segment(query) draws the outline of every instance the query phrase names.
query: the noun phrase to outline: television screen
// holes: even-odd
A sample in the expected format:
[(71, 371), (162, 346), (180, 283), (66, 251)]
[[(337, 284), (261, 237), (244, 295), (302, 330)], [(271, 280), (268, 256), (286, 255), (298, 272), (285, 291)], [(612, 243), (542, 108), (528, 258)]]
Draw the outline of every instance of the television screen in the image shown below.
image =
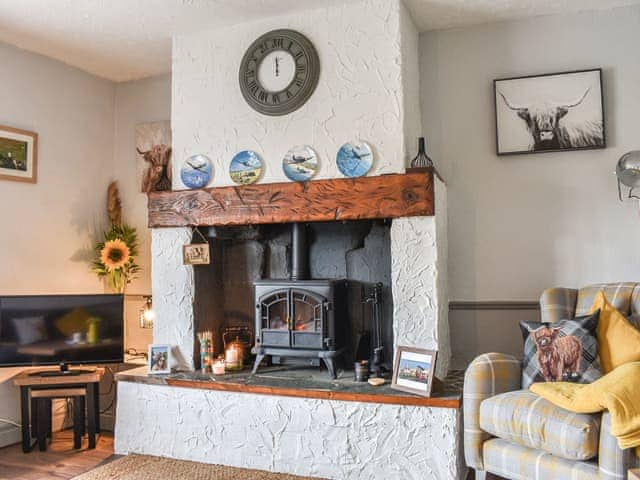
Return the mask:
[(118, 363), (123, 361), (123, 317), (124, 299), (123, 295), (44, 295), (42, 296), (0, 296), (0, 366), (53, 365), (62, 363), (73, 364)]

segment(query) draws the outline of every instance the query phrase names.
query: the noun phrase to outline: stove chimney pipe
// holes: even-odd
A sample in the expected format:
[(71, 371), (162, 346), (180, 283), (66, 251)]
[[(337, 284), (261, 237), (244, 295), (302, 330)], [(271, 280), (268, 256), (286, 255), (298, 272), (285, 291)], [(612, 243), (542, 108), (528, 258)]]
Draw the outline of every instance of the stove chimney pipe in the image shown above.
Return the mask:
[(293, 281), (303, 280), (307, 280), (309, 276), (308, 256), (307, 233), (306, 225), (303, 223), (292, 223), (292, 230), (291, 261), (292, 266), (290, 279)]

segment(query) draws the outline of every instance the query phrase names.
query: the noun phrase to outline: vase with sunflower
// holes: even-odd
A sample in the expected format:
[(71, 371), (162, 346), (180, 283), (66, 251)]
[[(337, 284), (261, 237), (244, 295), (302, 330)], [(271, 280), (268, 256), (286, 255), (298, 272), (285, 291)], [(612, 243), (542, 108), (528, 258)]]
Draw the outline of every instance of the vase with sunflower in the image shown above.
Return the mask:
[(101, 278), (106, 278), (107, 283), (110, 288), (119, 293), (123, 293), (126, 285), (132, 281), (136, 276), (140, 269), (139, 265), (134, 261), (137, 254), (137, 234), (135, 228), (125, 225), (112, 225), (111, 229), (104, 234), (104, 241), (96, 243), (96, 258), (93, 263), (93, 271)]
[(95, 255), (92, 265), (92, 271), (97, 274), (99, 278), (105, 278), (109, 287), (119, 293), (123, 293), (127, 284), (136, 278), (140, 268), (135, 259), (138, 253), (138, 242), (136, 229), (126, 224), (122, 220), (121, 204), (116, 181), (110, 183), (107, 193), (107, 212), (112, 227), (104, 233), (104, 240), (95, 245)]

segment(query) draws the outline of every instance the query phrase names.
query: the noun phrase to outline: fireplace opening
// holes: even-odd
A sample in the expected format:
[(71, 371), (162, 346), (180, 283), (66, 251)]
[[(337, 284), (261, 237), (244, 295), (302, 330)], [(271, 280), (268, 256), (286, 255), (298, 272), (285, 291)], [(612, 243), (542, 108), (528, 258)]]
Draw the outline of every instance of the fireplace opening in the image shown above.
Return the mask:
[[(224, 339), (239, 334), (251, 344), (255, 353), (267, 355), (267, 360), (277, 364), (329, 365), (329, 374), (333, 366), (324, 360), (332, 352), (340, 353), (336, 359), (339, 366), (353, 365), (360, 344), (360, 355), (372, 356), (374, 335), (372, 293), (379, 283), (381, 330), (379, 335), (387, 368), (391, 368), (393, 342), (391, 276), (390, 222), (365, 220), (345, 222), (317, 222), (306, 224), (279, 224), (252, 226), (212, 227), (201, 231), (208, 237), (211, 249), (211, 264), (195, 267), (195, 333), (210, 329), (214, 334), (214, 347), (216, 354), (224, 352)], [(245, 359), (245, 366), (254, 364), (255, 356)], [(196, 350), (194, 361), (198, 366), (200, 355)], [(264, 346), (270, 353), (259, 350)], [(361, 351), (364, 342), (366, 352)]]

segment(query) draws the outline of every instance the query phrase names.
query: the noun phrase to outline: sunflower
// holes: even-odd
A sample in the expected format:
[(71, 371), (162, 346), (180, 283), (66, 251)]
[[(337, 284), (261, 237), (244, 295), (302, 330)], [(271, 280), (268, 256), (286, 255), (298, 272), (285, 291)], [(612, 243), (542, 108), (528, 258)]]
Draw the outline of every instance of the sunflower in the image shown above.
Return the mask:
[(100, 253), (100, 259), (108, 271), (113, 271), (124, 267), (130, 259), (130, 250), (126, 243), (120, 239), (115, 239), (106, 241)]

